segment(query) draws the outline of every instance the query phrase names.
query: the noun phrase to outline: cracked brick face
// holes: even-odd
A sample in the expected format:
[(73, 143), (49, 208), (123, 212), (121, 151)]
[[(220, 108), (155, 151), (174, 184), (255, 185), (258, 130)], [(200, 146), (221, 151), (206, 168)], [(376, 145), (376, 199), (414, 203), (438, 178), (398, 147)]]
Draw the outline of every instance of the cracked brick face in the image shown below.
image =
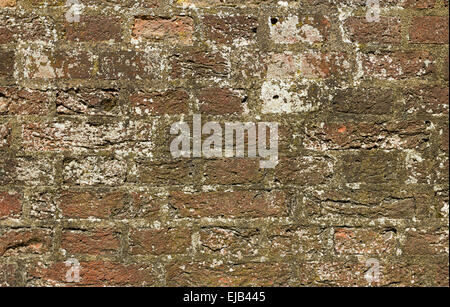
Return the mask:
[[(368, 20), (365, 0), (326, 1), (320, 0), (278, 1), (256, 0), (82, 0), (83, 5), (73, 12), (59, 0), (0, 0), (0, 286), (369, 286), (449, 286), (449, 153), (448, 0), (380, 0), (381, 14), (378, 21)], [(183, 122), (193, 128), (194, 115), (200, 114), (203, 122), (232, 123), (278, 122), (278, 164), (273, 168), (260, 168), (261, 157), (172, 157), (170, 148), (172, 123)], [(80, 281), (67, 279), (67, 259), (76, 259), (80, 267)], [(366, 273), (375, 260), (380, 278), (369, 282)], [(253, 143), (247, 132), (243, 136), (245, 153)], [(196, 141), (192, 132), (189, 143)], [(205, 130), (203, 140), (210, 136)]]

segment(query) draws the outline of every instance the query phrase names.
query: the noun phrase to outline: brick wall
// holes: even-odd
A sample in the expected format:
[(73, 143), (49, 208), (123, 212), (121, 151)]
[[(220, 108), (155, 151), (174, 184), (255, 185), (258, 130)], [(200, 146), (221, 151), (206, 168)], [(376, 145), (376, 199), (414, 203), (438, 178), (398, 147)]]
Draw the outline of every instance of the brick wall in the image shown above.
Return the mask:
[[(231, 0), (80, 0), (82, 7), (79, 21), (72, 20), (64, 0), (0, 0), (0, 286), (68, 285), (66, 259), (75, 258), (81, 265), (79, 285), (160, 286), (366, 286), (367, 259), (377, 259), (381, 276), (373, 285), (438, 286), (449, 285), (449, 153), (448, 0), (380, 0), (381, 14), (379, 22), (367, 22), (364, 0), (301, 0), (297, 1)], [(171, 124), (181, 120), (192, 122), (192, 114), (201, 114), (204, 121), (279, 122), (279, 163), (274, 169), (260, 169), (257, 158), (172, 158), (169, 149)]]

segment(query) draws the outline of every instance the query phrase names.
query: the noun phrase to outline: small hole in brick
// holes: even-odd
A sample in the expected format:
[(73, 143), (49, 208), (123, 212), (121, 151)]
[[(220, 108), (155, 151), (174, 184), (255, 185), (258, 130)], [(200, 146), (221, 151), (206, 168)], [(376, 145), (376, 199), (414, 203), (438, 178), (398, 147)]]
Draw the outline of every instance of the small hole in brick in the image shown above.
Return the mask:
[(248, 99), (248, 96), (246, 96), (242, 99), (242, 103), (246, 103)]
[(252, 32), (255, 33), (257, 33), (257, 28), (252, 28)]
[(272, 25), (274, 25), (278, 22), (278, 18), (276, 18), (272, 17), (270, 20)]
[(280, 96), (277, 95), (273, 96), (273, 99), (279, 99), (279, 97)]

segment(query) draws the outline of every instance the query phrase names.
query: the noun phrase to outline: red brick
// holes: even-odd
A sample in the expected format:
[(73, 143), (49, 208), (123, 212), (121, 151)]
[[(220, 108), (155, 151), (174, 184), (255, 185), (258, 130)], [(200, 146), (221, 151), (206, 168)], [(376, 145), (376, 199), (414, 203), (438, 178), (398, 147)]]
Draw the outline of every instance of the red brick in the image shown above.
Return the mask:
[(259, 166), (259, 161), (254, 159), (244, 158), (235, 158), (231, 159), (212, 160), (205, 162), (204, 167), (205, 184), (234, 184), (257, 183), (261, 183), (264, 178), (264, 171)]
[(159, 186), (187, 184), (192, 183), (192, 167), (190, 163), (184, 160), (178, 161), (163, 161), (159, 162), (151, 161), (147, 161), (139, 162), (136, 167), (136, 177), (133, 177), (133, 180), (141, 184), (149, 184)]
[(350, 66), (345, 53), (320, 53), (311, 51), (302, 54), (299, 59), (298, 66), (298, 72), (302, 77), (307, 78), (327, 78), (332, 77), (343, 76), (349, 70)]
[(392, 109), (395, 101), (395, 97), (392, 89), (382, 88), (384, 89), (368, 87), (352, 88), (354, 87), (338, 91), (332, 101), (333, 109), (337, 112), (352, 114), (371, 114), (376, 115), (391, 114)]
[(362, 229), (344, 228), (339, 228), (335, 230), (334, 237), (335, 250), (338, 254), (361, 255), (383, 255), (393, 254), (396, 252), (397, 238), (396, 230), (388, 229), (384, 230)]
[(164, 92), (157, 92), (145, 93), (141, 92), (135, 93), (130, 96), (130, 100), (133, 114), (137, 116), (162, 115), (187, 114), (189, 111), (189, 96), (187, 92), (183, 90), (169, 90)]
[(0, 157), (0, 185), (10, 184), (31, 186), (36, 185), (53, 185), (55, 177), (55, 172), (54, 159), (49, 157), (37, 156), (32, 157), (28, 156), (23, 157), (14, 158), (6, 158)]
[(119, 94), (117, 90), (113, 89), (100, 89), (102, 90), (87, 88), (76, 89), (70, 89), (63, 91), (58, 91), (56, 94), (56, 105), (58, 114), (67, 115), (119, 115), (121, 114), (119, 98)]
[(434, 60), (428, 51), (416, 51), (412, 52), (395, 52), (379, 54), (375, 55), (376, 54), (365, 55), (363, 59), (363, 68), (366, 74), (371, 77), (383, 79), (401, 79), (417, 77), (423, 77), (432, 74), (434, 71)]
[(442, 131), (439, 132), (440, 138), (440, 149), (447, 153), (449, 153), (449, 127), (447, 122), (447, 125), (442, 128)]
[(269, 192), (263, 191), (237, 191), (233, 192), (206, 192), (195, 194), (191, 194), (180, 192), (170, 192), (169, 203), (176, 208), (183, 217), (190, 217), (199, 218), (204, 217), (251, 218), (255, 218), (273, 216), (285, 216), (287, 207), (287, 195), (281, 191), (273, 191)]
[(369, 151), (356, 151), (352, 153), (347, 153), (340, 157), (341, 163), (340, 170), (338, 171), (347, 183), (368, 183), (379, 184), (393, 182), (397, 182), (400, 180), (406, 180), (406, 175), (404, 171), (402, 171), (402, 165), (400, 161), (401, 156), (398, 152), (392, 151), (371, 150)]
[(350, 17), (345, 22), (345, 26), (352, 41), (363, 43), (375, 43), (398, 44), (401, 42), (401, 28), (400, 19), (392, 17), (382, 17), (379, 22), (368, 22), (365, 17)]
[(251, 43), (255, 41), (258, 27), (258, 21), (257, 17), (246, 15), (227, 15), (224, 16), (210, 15), (203, 16), (203, 21), (206, 39), (222, 44), (241, 43)]
[(229, 72), (228, 61), (221, 52), (192, 48), (188, 48), (175, 53), (175, 54), (170, 57), (169, 62), (171, 67), (170, 76), (175, 79), (184, 78), (194, 80), (198, 78), (215, 78), (226, 77)]
[(81, 13), (79, 22), (66, 22), (64, 23), (66, 39), (70, 41), (83, 42), (93, 42), (110, 40), (114, 40), (117, 42), (122, 40), (122, 31), (120, 18), (113, 16), (91, 16)]
[(10, 124), (0, 124), (0, 151), (9, 149), (11, 144), (11, 137), (12, 139), (11, 132), (12, 132)]
[(417, 86), (412, 88), (408, 88), (404, 90), (403, 97), (405, 98), (402, 107), (404, 114), (407, 115), (413, 114), (414, 115), (419, 115), (430, 114), (440, 116), (445, 115), (449, 113), (449, 88), (447, 87), (436, 85), (431, 86)]
[(176, 16), (171, 18), (157, 17), (152, 17), (136, 18), (134, 22), (133, 32), (133, 36), (159, 41), (164, 41), (170, 43), (180, 43), (186, 45), (191, 45), (193, 40), (194, 21), (191, 17), (183, 16)]
[(204, 227), (199, 233), (200, 240), (199, 247), (201, 253), (214, 255), (218, 257), (230, 257), (236, 259), (242, 260), (242, 258), (255, 257), (263, 255), (264, 252), (261, 240), (261, 231), (256, 228), (230, 228), (232, 229), (217, 227)]
[(35, 229), (30, 230), (26, 229), (20, 230), (13, 230), (0, 232), (0, 256), (8, 256), (22, 254), (43, 254), (49, 251), (51, 247), (51, 231), (47, 230)]
[(409, 8), (424, 9), (434, 8), (436, 4), (436, 0), (405, 0), (402, 5), (405, 7)]
[(230, 286), (238, 287), (253, 286), (288, 286), (290, 273), (291, 269), (287, 263), (254, 263), (230, 265), (220, 265), (216, 266), (212, 265), (197, 263), (172, 263), (167, 266), (167, 280), (168, 286), (192, 286), (196, 287), (201, 286), (219, 287)]
[(316, 43), (326, 41), (329, 35), (329, 31), (331, 27), (331, 23), (328, 17), (318, 15), (304, 16), (277, 16), (271, 15), (268, 21), (269, 23), (270, 38), (276, 43), (283, 44), (290, 44), (302, 42), (307, 43)]
[[(431, 201), (434, 193), (427, 188), (420, 189), (416, 187), (400, 186), (402, 187), (382, 184), (376, 184), (372, 185), (362, 185), (358, 189), (348, 188), (343, 188), (337, 189), (332, 187), (323, 189), (319, 188), (309, 191), (302, 200), (302, 205), (298, 209), (298, 215), (306, 220), (321, 219), (328, 221), (332, 221), (341, 218), (355, 219), (362, 218), (374, 219), (383, 218), (398, 219), (413, 218), (416, 214), (416, 207), (423, 207), (427, 209), (432, 208)], [(421, 210), (417, 208), (417, 213)]]
[(141, 254), (147, 255), (150, 254), (154, 255), (171, 254), (181, 254), (186, 253), (191, 244), (191, 233), (189, 229), (185, 228), (171, 228), (167, 229), (132, 229), (130, 235), (130, 254), (134, 255)]
[(63, 217), (66, 218), (87, 218), (91, 217), (105, 219), (121, 217), (129, 201), (126, 193), (119, 191), (104, 192), (100, 191), (87, 191), (69, 190), (67, 191), (63, 191), (56, 201)]
[(408, 228), (406, 231), (406, 238), (404, 244), (403, 250), (405, 254), (410, 255), (431, 255), (442, 254), (448, 256), (449, 248), (449, 233), (448, 228), (431, 228), (424, 229)]
[(122, 185), (126, 179), (127, 166), (126, 161), (121, 160), (110, 157), (98, 156), (90, 156), (86, 157), (73, 159), (68, 158), (63, 161), (63, 180), (64, 184), (72, 185), (91, 186), (101, 185), (104, 186), (109, 186)]
[(63, 230), (61, 237), (61, 248), (65, 250), (69, 255), (78, 254), (105, 255), (114, 254), (120, 249), (120, 234), (111, 229), (98, 229), (100, 230), (88, 231), (83, 231)]
[(315, 126), (315, 128), (311, 127), (306, 128), (306, 135), (304, 139), (304, 145), (307, 149), (323, 151), (328, 150), (337, 150), (362, 148), (363, 149), (381, 148), (386, 149), (395, 149), (416, 148), (429, 141), (430, 136), (425, 121), (403, 121), (401, 122), (386, 122), (382, 124), (367, 122), (355, 122), (327, 123), (320, 127)]
[(149, 264), (124, 264), (116, 262), (104, 261), (91, 261), (87, 262), (80, 262), (80, 283), (70, 282), (66, 281), (66, 274), (70, 267), (66, 266), (65, 262), (43, 263), (34, 264), (29, 267), (27, 271), (27, 278), (29, 283), (38, 286), (153, 286), (158, 285), (158, 278), (153, 265)]
[(241, 114), (243, 111), (243, 106), (242, 99), (239, 94), (239, 93), (230, 89), (214, 88), (208, 88), (200, 91), (197, 96), (199, 100), (200, 108), (200, 112), (204, 114), (216, 115), (237, 114)]
[(20, 194), (16, 193), (4, 192), (0, 192), (0, 219), (5, 218), (14, 218), (19, 217), (22, 211), (22, 199)]
[[(16, 264), (12, 263), (0, 263), (0, 287), (16, 287), (21, 286), (21, 278), (20, 273)], [(0, 8), (1, 6), (1, 1), (0, 3)]]
[(157, 78), (157, 73), (154, 69), (158, 64), (154, 62), (152, 64), (148, 61), (150, 57), (142, 52), (131, 50), (122, 50), (118, 51), (112, 51), (102, 52), (99, 56), (99, 68), (97, 74), (98, 79), (115, 80), (130, 79), (134, 80), (139, 79), (149, 79)]
[(24, 124), (22, 127), (22, 149), (32, 151), (53, 151), (55, 152), (68, 151), (76, 153), (107, 151), (120, 151), (123, 155), (131, 152), (148, 155), (151, 145), (149, 141), (151, 130), (151, 124), (134, 122), (124, 123), (105, 123), (105, 121), (99, 121), (93, 120), (86, 123), (68, 120), (61, 122)]
[(425, 16), (421, 17), (415, 17), (412, 21), (410, 30), (409, 34), (409, 38), (412, 43), (424, 43), (449, 44), (449, 17), (447, 16), (443, 17), (439, 16)]
[(14, 68), (15, 56), (15, 52), (13, 51), (8, 51), (0, 50), (0, 78), (9, 78), (13, 76)]
[(42, 15), (37, 14), (29, 10), (15, 10), (8, 12), (2, 11), (2, 19), (0, 19), (0, 45), (21, 42), (45, 41), (46, 42), (56, 40), (56, 33), (55, 24), (52, 19)]
[(91, 54), (84, 50), (74, 50), (70, 51), (62, 50), (43, 50), (38, 47), (33, 46), (30, 53), (25, 55), (25, 66), (24, 77), (34, 79), (83, 79), (92, 77), (94, 62)]
[(279, 164), (275, 169), (275, 180), (283, 184), (288, 184), (311, 185), (324, 183), (333, 173), (333, 161), (323, 157), (303, 156), (298, 158), (284, 158), (280, 159)]
[(50, 94), (51, 93), (42, 91), (24, 88), (10, 87), (0, 87), (0, 115), (48, 115), (52, 110), (52, 106)]
[(16, 4), (16, 0), (0, 0), (0, 7), (14, 7)]

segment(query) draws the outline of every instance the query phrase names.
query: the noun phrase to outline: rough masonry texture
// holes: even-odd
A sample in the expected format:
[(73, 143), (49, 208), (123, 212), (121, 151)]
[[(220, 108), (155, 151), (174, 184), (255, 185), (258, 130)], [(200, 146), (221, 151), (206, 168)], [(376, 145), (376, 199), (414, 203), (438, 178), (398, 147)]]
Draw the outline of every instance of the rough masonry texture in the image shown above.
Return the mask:
[[(78, 0), (82, 5), (79, 23), (66, 20), (69, 8), (63, 0), (0, 0), (0, 286), (368, 286), (366, 260), (379, 260), (380, 278), (373, 286), (449, 286), (449, 44), (449, 0), (380, 0), (380, 22), (367, 22), (364, 0), (300, 0), (296, 1), (232, 0)], [(273, 169), (261, 169), (256, 158), (172, 158), (169, 149), (171, 124), (181, 120), (192, 122), (192, 114), (201, 114), (204, 121), (279, 122), (279, 164)], [(79, 284), (66, 280), (68, 258), (77, 258), (81, 266)]]

